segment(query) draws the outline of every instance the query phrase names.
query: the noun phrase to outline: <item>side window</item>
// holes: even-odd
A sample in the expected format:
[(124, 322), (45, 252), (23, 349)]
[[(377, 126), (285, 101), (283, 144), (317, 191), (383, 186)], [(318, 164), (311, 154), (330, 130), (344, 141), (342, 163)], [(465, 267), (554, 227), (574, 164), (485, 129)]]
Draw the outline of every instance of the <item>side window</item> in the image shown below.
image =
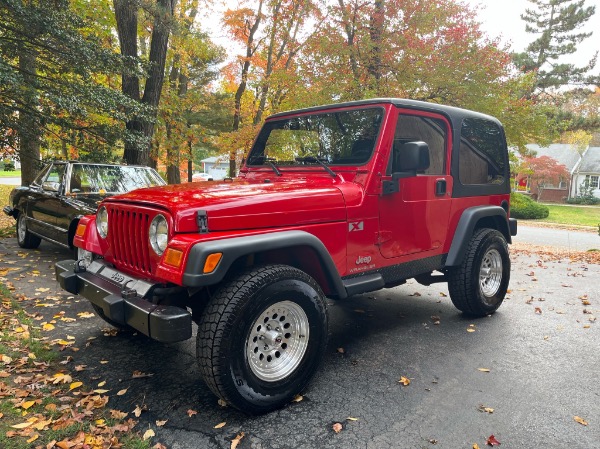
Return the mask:
[(51, 163), (50, 165), (46, 165), (40, 172), (32, 182), (31, 184), (40, 187), (45, 178), (48, 172), (52, 167)]
[[(399, 115), (396, 127), (393, 146), (394, 153), (400, 150), (400, 146), (408, 142), (422, 141), (428, 144), (430, 155), (430, 165), (428, 169), (424, 170), (421, 174), (430, 175), (441, 175), (445, 173), (447, 130), (446, 122), (441, 119), (412, 115), (402, 114)], [(398, 171), (394, 166), (391, 172)], [(394, 161), (398, 158), (394, 157)]]
[(504, 142), (500, 127), (494, 122), (488, 120), (476, 118), (467, 118), (462, 122), (459, 156), (459, 178), (462, 185), (484, 184), (504, 184), (505, 173)]
[(62, 165), (53, 165), (49, 171), (45, 180), (43, 181), (48, 182), (52, 182), (61, 183), (62, 181), (65, 166), (61, 164)]

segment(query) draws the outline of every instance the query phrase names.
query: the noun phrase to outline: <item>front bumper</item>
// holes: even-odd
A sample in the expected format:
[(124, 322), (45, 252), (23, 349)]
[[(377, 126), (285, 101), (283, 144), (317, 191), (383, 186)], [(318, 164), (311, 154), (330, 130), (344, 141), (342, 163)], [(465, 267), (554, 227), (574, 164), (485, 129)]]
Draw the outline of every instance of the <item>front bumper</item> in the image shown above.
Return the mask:
[(7, 215), (13, 217), (15, 216), (15, 211), (12, 207), (8, 206), (6, 206), (3, 208), (3, 212)]
[(149, 300), (156, 285), (126, 275), (95, 260), (85, 271), (75, 270), (76, 260), (66, 260), (55, 263), (55, 270), (56, 278), (62, 288), (71, 293), (81, 295), (103, 310), (105, 317), (119, 324), (130, 326), (151, 338), (163, 342), (177, 342), (189, 339), (192, 334), (192, 325), (191, 314), (186, 310), (179, 307), (154, 304)]

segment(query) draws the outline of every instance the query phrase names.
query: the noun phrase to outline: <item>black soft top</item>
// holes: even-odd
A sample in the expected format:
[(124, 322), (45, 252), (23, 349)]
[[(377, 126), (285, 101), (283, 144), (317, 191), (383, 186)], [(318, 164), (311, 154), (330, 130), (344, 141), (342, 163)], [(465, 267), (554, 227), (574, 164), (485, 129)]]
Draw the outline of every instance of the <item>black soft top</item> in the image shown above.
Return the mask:
[(392, 104), (400, 108), (432, 112), (445, 115), (454, 125), (461, 123), (463, 119), (469, 117), (490, 120), (501, 126), (501, 123), (495, 118), (491, 116), (473, 111), (456, 107), (427, 102), (414, 100), (394, 98), (376, 98), (318, 106), (301, 109), (282, 112), (269, 116), (267, 120), (293, 115), (338, 108), (376, 105), (385, 103)]

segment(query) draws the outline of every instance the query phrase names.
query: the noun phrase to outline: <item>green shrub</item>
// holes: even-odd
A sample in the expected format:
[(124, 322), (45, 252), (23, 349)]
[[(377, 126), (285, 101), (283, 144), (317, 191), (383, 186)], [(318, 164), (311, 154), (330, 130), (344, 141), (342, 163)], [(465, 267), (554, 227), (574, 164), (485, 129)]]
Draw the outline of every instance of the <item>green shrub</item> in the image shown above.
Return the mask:
[(538, 219), (547, 218), (549, 214), (549, 208), (532, 200), (530, 197), (519, 193), (511, 193), (510, 215), (512, 218), (525, 219)]
[(578, 196), (568, 199), (566, 203), (572, 204), (593, 205), (600, 204), (600, 199), (593, 194), (594, 190), (591, 186), (588, 179), (585, 179), (580, 186)]

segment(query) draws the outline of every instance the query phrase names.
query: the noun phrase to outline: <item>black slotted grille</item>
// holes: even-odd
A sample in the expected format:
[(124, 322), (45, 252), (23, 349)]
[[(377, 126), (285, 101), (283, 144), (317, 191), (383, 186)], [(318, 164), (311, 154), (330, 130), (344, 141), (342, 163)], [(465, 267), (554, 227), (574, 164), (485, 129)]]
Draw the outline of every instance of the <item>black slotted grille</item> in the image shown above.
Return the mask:
[(115, 265), (125, 267), (141, 274), (148, 275), (151, 273), (151, 264), (148, 246), (149, 234), (150, 214), (145, 211), (141, 211), (137, 209), (131, 210), (111, 205), (108, 208), (108, 238), (110, 246), (112, 250)]

